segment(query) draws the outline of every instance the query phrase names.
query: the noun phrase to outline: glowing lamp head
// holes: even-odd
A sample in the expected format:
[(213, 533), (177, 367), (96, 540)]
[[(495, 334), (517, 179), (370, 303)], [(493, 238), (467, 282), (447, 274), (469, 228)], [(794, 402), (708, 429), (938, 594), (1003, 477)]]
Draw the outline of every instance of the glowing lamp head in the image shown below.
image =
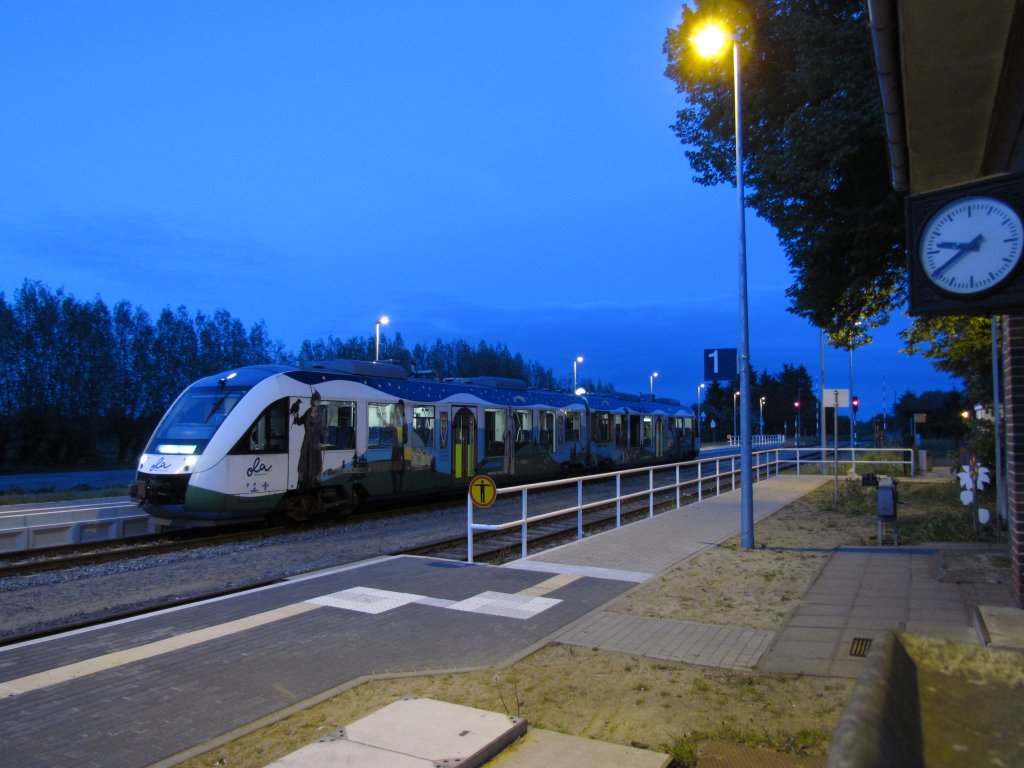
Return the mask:
[(722, 27), (712, 24), (707, 24), (700, 27), (690, 40), (702, 58), (711, 59), (717, 58), (723, 54), (731, 41), (731, 37)]

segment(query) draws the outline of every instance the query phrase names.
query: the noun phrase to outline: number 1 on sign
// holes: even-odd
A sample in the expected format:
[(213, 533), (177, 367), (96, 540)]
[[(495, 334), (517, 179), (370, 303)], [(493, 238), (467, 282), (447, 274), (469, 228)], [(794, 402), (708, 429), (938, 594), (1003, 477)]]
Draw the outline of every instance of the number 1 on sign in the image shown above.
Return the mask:
[(719, 350), (715, 349), (707, 356), (713, 360), (713, 373), (717, 375), (719, 372), (719, 367), (718, 360)]

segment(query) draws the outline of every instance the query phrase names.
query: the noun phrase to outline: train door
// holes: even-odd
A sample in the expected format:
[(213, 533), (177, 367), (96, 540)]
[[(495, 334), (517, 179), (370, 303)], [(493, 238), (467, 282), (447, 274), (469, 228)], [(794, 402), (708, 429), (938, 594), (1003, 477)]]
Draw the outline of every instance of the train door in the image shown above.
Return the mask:
[(454, 409), (452, 417), (451, 452), (453, 479), (468, 481), (474, 475), (475, 467), (476, 417), (474, 412), (470, 408), (464, 406)]
[(664, 419), (660, 418), (655, 418), (655, 434), (654, 438), (655, 446), (655, 457), (662, 457), (664, 450)]
[(629, 422), (628, 448), (643, 448), (641, 425), (642, 418), (638, 415), (629, 415)]

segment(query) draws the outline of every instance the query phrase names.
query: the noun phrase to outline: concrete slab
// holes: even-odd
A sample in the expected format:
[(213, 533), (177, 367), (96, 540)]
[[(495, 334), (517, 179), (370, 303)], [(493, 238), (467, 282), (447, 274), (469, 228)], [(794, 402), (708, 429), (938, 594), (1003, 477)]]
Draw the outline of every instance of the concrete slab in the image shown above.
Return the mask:
[(363, 768), (431, 768), (442, 764), (449, 768), (473, 768), (481, 766), (526, 733), (527, 721), (477, 709), (423, 698), (408, 698), (394, 702), (355, 722), (326, 738), (300, 749), (271, 764), (273, 768), (325, 768), (329, 766), (348, 765)]
[(339, 766), (358, 766), (358, 768), (435, 768), (435, 762), (428, 759), (399, 754), (388, 750), (368, 746), (340, 739), (326, 739), (319, 742), (308, 745), (270, 764), (267, 768), (335, 768)]
[(524, 738), (504, 751), (488, 764), (488, 768), (574, 768), (579, 765), (591, 768), (668, 768), (672, 759), (665, 754), (618, 745), (542, 730), (530, 729)]
[(343, 735), (346, 740), (400, 754), (442, 762), (447, 766), (480, 766), (526, 732), (526, 720), (468, 707), (429, 699), (409, 698), (394, 702), (344, 728)]
[(993, 646), (1019, 649), (1024, 648), (1024, 611), (1017, 608), (990, 606), (979, 606), (978, 610), (988, 636), (988, 644)]

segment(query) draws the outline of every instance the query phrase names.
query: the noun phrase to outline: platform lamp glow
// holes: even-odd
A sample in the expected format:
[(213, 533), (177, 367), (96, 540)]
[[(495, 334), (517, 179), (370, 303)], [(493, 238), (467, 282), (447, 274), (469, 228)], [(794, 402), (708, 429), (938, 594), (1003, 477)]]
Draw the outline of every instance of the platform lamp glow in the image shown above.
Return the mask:
[(750, 365), (746, 255), (745, 218), (745, 200), (743, 170), (742, 120), (742, 98), (739, 37), (714, 24), (706, 24), (698, 28), (691, 41), (699, 55), (704, 58), (719, 58), (732, 43), (734, 78), (734, 104), (736, 179), (738, 214), (739, 326), (740, 400), (741, 473), (741, 545), (745, 548), (754, 548), (753, 517), (752, 451), (750, 399), (751, 380)]
[(577, 376), (577, 365), (584, 362), (583, 356), (577, 356), (573, 362), (573, 391), (576, 395), (581, 393), (578, 391)]
[(375, 347), (375, 362), (379, 362), (380, 344), (380, 327), (389, 323), (389, 316), (381, 316), (376, 323), (375, 336), (376, 340)]
[(658, 377), (659, 373), (656, 371), (651, 374), (650, 379), (650, 392), (652, 400), (654, 399), (653, 384), (654, 379)]

